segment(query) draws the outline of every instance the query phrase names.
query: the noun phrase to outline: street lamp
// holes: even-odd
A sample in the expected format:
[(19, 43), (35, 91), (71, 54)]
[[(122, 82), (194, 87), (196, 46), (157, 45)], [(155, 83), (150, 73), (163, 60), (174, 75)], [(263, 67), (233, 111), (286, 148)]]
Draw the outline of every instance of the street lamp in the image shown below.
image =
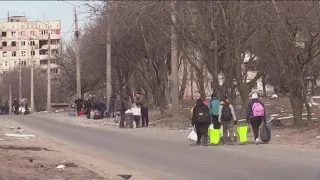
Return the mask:
[[(31, 48), (32, 46), (31, 55), (31, 64), (30, 62), (31, 66), (30, 67), (31, 75), (30, 88), (31, 86), (30, 101), (31, 109), (31, 113), (35, 112), (34, 97), (34, 67), (33, 56), (34, 56), (33, 52), (34, 50), (32, 45)], [(30, 41), (34, 38), (30, 37)]]
[(76, 79), (77, 93), (77, 97), (80, 98), (81, 98), (82, 94), (81, 93), (81, 66), (79, 56), (79, 43), (80, 45), (79, 37), (80, 33), (79, 32), (78, 25), (78, 21), (77, 14), (76, 5), (73, 4), (63, 0), (58, 0), (73, 6), (74, 7), (74, 11), (75, 35), (75, 45), (76, 63)]

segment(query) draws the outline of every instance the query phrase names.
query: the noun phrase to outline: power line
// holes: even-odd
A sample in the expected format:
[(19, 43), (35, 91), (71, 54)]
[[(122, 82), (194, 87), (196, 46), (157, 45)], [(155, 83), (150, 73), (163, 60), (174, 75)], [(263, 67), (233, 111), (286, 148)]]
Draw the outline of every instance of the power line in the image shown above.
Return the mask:
[(70, 32), (73, 27), (74, 27), (74, 22), (72, 25), (66, 33), (62, 38), (64, 39)]

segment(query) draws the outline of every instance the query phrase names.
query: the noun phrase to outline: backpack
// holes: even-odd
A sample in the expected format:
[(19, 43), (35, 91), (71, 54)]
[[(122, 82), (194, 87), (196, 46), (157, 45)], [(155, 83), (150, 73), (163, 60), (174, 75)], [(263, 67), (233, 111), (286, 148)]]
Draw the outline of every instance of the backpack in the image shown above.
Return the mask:
[(229, 121), (233, 119), (233, 118), (230, 106), (228, 105), (230, 104), (224, 104), (222, 108), (221, 117), (222, 120), (225, 121)]
[(203, 107), (203, 108), (199, 108), (197, 113), (196, 116), (196, 122), (201, 123), (208, 122), (210, 119), (210, 115), (209, 113), (205, 111), (206, 110), (204, 109), (208, 107)]
[(256, 102), (252, 105), (252, 109), (253, 117), (263, 117), (264, 115), (264, 111), (265, 111), (263, 106), (260, 102)]

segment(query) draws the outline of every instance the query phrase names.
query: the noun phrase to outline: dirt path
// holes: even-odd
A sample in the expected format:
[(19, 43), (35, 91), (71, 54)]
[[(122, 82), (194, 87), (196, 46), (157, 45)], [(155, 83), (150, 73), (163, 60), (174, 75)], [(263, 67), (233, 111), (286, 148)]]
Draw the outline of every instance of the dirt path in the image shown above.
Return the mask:
[[(0, 158), (1, 164), (0, 173), (1, 175), (0, 180), (56, 180), (94, 180), (92, 179), (98, 180), (123, 179), (113, 174), (102, 173), (96, 170), (94, 166), (89, 164), (83, 163), (77, 159), (76, 153), (73, 153), (68, 150), (63, 148), (62, 144), (54, 142), (26, 129), (15, 122), (8, 120), (6, 116), (1, 116), (0, 127)], [(9, 137), (4, 134), (30, 135), (34, 135), (34, 137)]]

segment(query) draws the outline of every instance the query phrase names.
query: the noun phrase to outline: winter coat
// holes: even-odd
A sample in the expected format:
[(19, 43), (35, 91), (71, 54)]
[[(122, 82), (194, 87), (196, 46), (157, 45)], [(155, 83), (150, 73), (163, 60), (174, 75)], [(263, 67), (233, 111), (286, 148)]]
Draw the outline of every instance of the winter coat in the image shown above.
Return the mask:
[(192, 121), (192, 125), (195, 125), (196, 129), (197, 132), (202, 133), (207, 133), (208, 131), (209, 126), (211, 122), (210, 118), (208, 118), (208, 120), (209, 121), (200, 123), (196, 121), (197, 116), (198, 112), (205, 112), (209, 114), (209, 109), (204, 103), (201, 99), (198, 99), (198, 100), (195, 107), (193, 109)]
[(224, 103), (226, 102), (221, 101), (221, 104), (219, 108), (219, 114), (218, 121), (221, 122), (221, 118), (223, 106), (226, 105), (228, 105), (231, 111), (232, 116), (232, 120), (235, 121), (236, 121), (236, 116), (234, 110), (233, 105), (228, 103), (226, 104)]
[(264, 107), (264, 115), (263, 120), (266, 121), (266, 115), (265, 108), (264, 104), (260, 101), (258, 100), (260, 99), (252, 99), (249, 103), (247, 108), (246, 119), (247, 121), (253, 117), (252, 107), (254, 103), (258, 102), (259, 103)]
[(147, 99), (145, 99), (143, 95), (139, 95), (141, 96), (138, 98), (136, 96), (135, 101), (136, 105), (141, 107), (144, 108), (148, 108), (148, 104)]
[(99, 110), (99, 111), (107, 109), (106, 108), (106, 104), (100, 101), (96, 101), (98, 102), (95, 102), (93, 106), (94, 106), (95, 109)]
[(213, 97), (209, 103), (208, 108), (209, 106), (210, 115), (213, 116), (217, 116), (219, 115), (220, 101), (217, 97), (214, 97), (214, 99)]

